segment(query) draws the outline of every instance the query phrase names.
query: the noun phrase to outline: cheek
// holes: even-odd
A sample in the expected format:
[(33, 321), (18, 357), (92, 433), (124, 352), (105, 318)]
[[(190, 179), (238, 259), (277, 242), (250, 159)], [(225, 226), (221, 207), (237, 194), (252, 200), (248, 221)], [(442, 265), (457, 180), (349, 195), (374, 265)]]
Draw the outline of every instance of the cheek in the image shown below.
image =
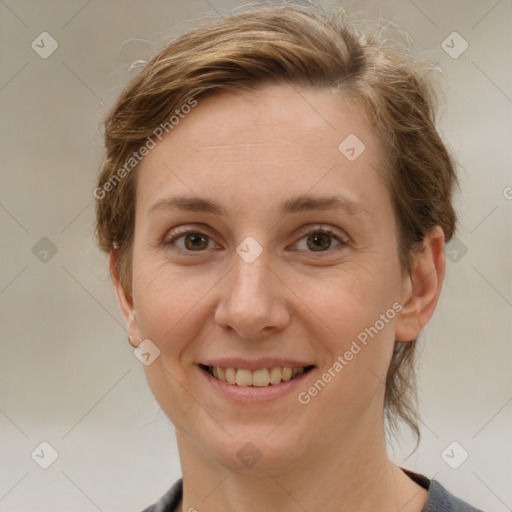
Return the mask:
[[(379, 262), (380, 258), (369, 258), (364, 264), (352, 262), (348, 262), (341, 268), (332, 270), (328, 275), (324, 272), (306, 279), (297, 280), (298, 286), (297, 295), (303, 297), (304, 302), (324, 325), (329, 339), (337, 339), (340, 343), (354, 338), (364, 329), (371, 326), (389, 309), (399, 296), (400, 284), (398, 267), (390, 266), (385, 270)], [(388, 330), (390, 326), (388, 321), (384, 330)]]
[(191, 411), (198, 407), (188, 391), (190, 385), (187, 366), (193, 362), (193, 358), (189, 355), (194, 345), (194, 340), (199, 338), (211, 312), (205, 302), (205, 290), (211, 289), (213, 284), (206, 276), (186, 276), (165, 264), (152, 262), (150, 258), (134, 261), (134, 292), (137, 326), (140, 338), (148, 338), (159, 347), (160, 355), (152, 364), (144, 368), (149, 385), (155, 398), (162, 409), (177, 428), (187, 429), (187, 419)]
[[(378, 283), (367, 274), (367, 280), (361, 272), (356, 274), (361, 279), (356, 279), (356, 275), (332, 277), (328, 282), (322, 283), (311, 282), (307, 297), (314, 297), (314, 310), (321, 320), (309, 325), (313, 338), (327, 355), (317, 381), (309, 388), (302, 389), (302, 400), (310, 400), (303, 413), (325, 418), (325, 407), (329, 408), (328, 422), (332, 424), (333, 429), (348, 429), (359, 418), (363, 417), (368, 410), (379, 410), (382, 405), (386, 376), (394, 344), (394, 327), (396, 315), (396, 299), (388, 291), (385, 283)], [(329, 328), (322, 328), (324, 324)]]
[(208, 313), (205, 295), (215, 284), (215, 278), (207, 273), (192, 275), (188, 273), (175, 269), (164, 263), (152, 261), (146, 257), (146, 261), (134, 261), (134, 296), (136, 312), (136, 318), (140, 336), (150, 339), (159, 346), (161, 352), (179, 354), (194, 336), (204, 322)]
[(329, 373), (324, 379), (329, 380), (328, 391), (323, 398), (316, 402), (325, 403), (331, 399), (340, 406), (340, 411), (356, 408), (359, 412), (371, 402), (374, 395), (383, 389), (386, 374), (395, 341), (395, 320), (397, 315), (400, 279), (399, 267), (393, 263), (386, 269), (382, 266), (380, 258), (368, 257), (364, 265), (352, 263), (345, 265), (343, 269), (331, 272), (328, 278), (312, 278), (303, 282), (301, 295), (308, 298), (306, 304), (315, 314), (318, 320), (308, 326), (311, 330), (312, 337), (327, 354), (326, 366), (323, 370)]

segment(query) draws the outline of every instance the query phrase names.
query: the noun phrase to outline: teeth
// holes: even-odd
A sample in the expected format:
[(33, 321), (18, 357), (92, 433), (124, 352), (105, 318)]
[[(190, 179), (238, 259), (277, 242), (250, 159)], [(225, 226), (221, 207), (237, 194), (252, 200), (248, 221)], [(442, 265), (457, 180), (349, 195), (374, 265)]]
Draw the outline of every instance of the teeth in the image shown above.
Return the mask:
[(287, 381), (291, 379), (292, 377), (292, 369), (288, 367), (284, 367), (282, 373), (282, 379), (283, 381)]
[(269, 378), (270, 384), (277, 384), (281, 382), (282, 370), (280, 367), (272, 367), (270, 372), (270, 376)]
[(258, 387), (265, 387), (269, 385), (270, 379), (269, 373), (267, 369), (261, 369), (253, 372), (252, 373), (252, 385)]
[(288, 367), (273, 367), (269, 369), (264, 368), (253, 371), (246, 369), (236, 369), (231, 367), (227, 368), (217, 367), (208, 367), (209, 374), (222, 381), (233, 385), (244, 386), (265, 387), (278, 384), (283, 381), (285, 382), (303, 374), (305, 370), (304, 366), (292, 368)]
[(235, 384), (236, 382), (236, 377), (237, 371), (233, 368), (226, 368), (225, 373), (226, 382), (227, 382), (230, 384)]
[(236, 373), (236, 384), (240, 386), (252, 386), (253, 382), (253, 378), (252, 371), (245, 369), (239, 369)]

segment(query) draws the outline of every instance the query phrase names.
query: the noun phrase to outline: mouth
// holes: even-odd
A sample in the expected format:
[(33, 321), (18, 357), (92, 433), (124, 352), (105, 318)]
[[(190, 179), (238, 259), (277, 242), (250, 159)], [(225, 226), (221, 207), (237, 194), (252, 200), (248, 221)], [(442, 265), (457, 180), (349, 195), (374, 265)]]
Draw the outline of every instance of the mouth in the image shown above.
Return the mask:
[(246, 387), (254, 387), (263, 388), (273, 386), (296, 379), (312, 370), (314, 365), (290, 367), (273, 366), (268, 368), (262, 368), (253, 370), (242, 368), (211, 366), (198, 364), (202, 371), (206, 372), (211, 376), (219, 381), (235, 386)]

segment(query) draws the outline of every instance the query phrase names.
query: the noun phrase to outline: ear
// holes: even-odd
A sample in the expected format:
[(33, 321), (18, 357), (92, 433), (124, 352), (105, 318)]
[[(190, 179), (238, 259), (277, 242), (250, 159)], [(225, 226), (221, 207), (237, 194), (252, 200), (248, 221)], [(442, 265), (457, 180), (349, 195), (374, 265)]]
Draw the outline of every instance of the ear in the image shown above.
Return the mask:
[(445, 271), (444, 239), (444, 233), (441, 227), (436, 226), (424, 237), (423, 249), (419, 252), (413, 254), (413, 260), (410, 273), (403, 280), (401, 302), (403, 308), (396, 323), (395, 341), (409, 341), (417, 339), (421, 330), (427, 323), (435, 310), (441, 290)]
[(131, 339), (130, 343), (137, 347), (140, 342), (137, 336), (136, 318), (133, 298), (125, 289), (120, 279), (119, 270), (119, 255), (117, 251), (113, 250), (110, 254), (109, 261), (109, 269), (111, 278), (113, 283), (118, 305), (125, 322), (129, 335)]

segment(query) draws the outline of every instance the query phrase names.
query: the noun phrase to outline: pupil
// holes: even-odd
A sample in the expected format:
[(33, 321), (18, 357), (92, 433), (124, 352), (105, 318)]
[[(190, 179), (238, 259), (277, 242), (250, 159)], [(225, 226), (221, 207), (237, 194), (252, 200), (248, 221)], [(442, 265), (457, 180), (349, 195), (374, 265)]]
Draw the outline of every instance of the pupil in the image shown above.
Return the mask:
[(207, 242), (206, 237), (205, 237), (200, 234), (196, 233), (186, 235), (185, 244), (188, 250), (189, 249), (193, 249), (191, 250), (205, 248), (207, 244)]
[(317, 233), (308, 237), (308, 247), (313, 250), (319, 249), (324, 250), (328, 249), (330, 247), (331, 243), (330, 237), (326, 234)]

